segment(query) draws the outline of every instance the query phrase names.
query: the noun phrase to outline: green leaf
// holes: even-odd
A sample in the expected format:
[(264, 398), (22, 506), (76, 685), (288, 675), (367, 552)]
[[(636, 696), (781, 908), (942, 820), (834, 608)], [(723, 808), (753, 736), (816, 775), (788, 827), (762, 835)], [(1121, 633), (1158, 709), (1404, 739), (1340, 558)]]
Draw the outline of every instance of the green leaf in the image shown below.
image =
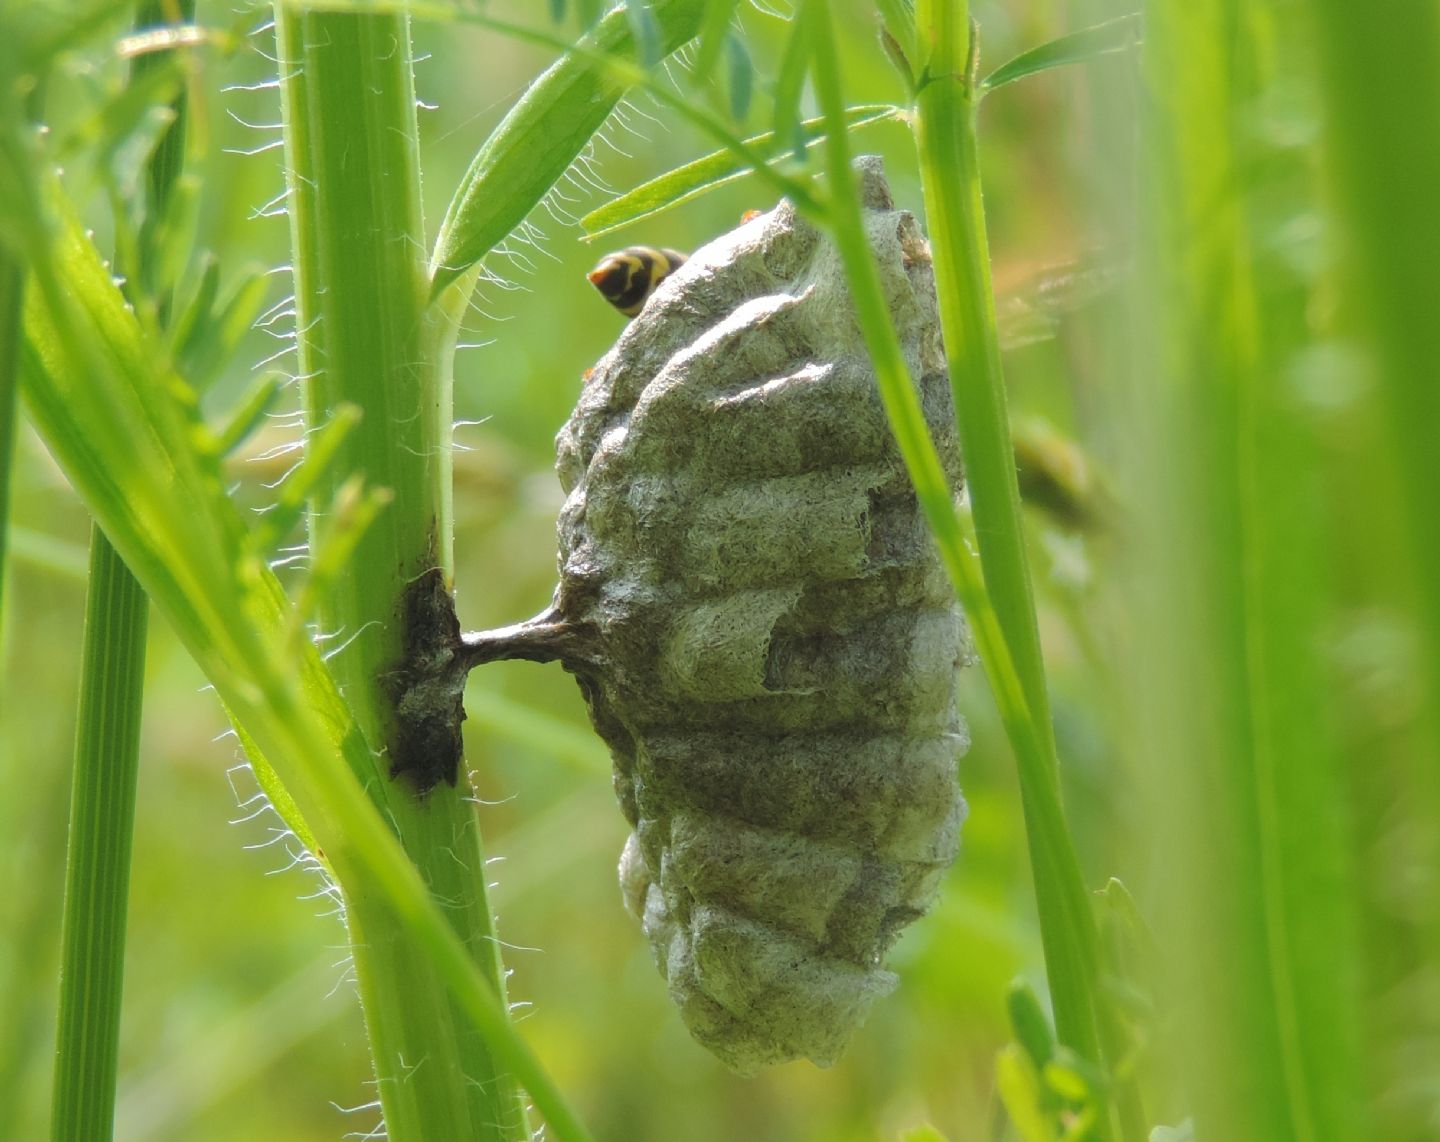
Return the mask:
[(1043, 1065), (1042, 1076), (1047, 1087), (1069, 1103), (1083, 1104), (1093, 1100), (1093, 1091), (1085, 1077), (1075, 1066), (1053, 1061)]
[(730, 115), (738, 122), (744, 121), (748, 113), (752, 99), (754, 76), (754, 66), (743, 40), (732, 31), (726, 41), (727, 71)]
[(662, 57), (660, 33), (648, 0), (627, 0), (624, 11), (628, 14), (637, 60), (643, 67), (650, 68), (659, 62)]
[[(728, 148), (712, 153), (659, 176), (604, 204), (580, 219), (588, 239), (601, 237), (642, 219), (657, 215), (721, 186), (752, 173), (752, 168)], [(900, 108), (883, 104), (854, 107), (846, 111), (847, 127), (852, 130), (873, 123), (897, 118)], [(773, 131), (746, 139), (744, 143), (769, 159), (783, 151), (782, 142)], [(822, 116), (801, 123), (807, 133), (825, 124)], [(807, 148), (825, 141), (823, 133), (808, 138)]]
[(198, 390), (204, 391), (232, 358), (241, 341), (252, 327), (269, 288), (268, 277), (257, 269), (242, 273), (222, 303), (215, 305), (220, 283), (218, 263), (207, 259), (203, 265), (199, 283), (175, 325), (173, 348), (177, 370)]
[(1007, 996), (1007, 1005), (1011, 1024), (1017, 1041), (1022, 1046), (1033, 1065), (1038, 1069), (1044, 1067), (1054, 1057), (1055, 1043), (1049, 1020), (1032, 988), (1022, 981), (1016, 981), (1011, 987)]
[(234, 452), (257, 428), (265, 414), (270, 410), (287, 379), (278, 372), (267, 372), (255, 378), (248, 386), (217, 436), (216, 448), (220, 455), (227, 456)]
[(917, 43), (917, 23), (915, 11), (915, 0), (877, 0), (877, 7), (881, 17), (882, 27), (890, 33), (913, 60)]
[(697, 50), (690, 74), (691, 84), (697, 86), (707, 80), (713, 73), (731, 33), (731, 20), (740, 0), (710, 0), (699, 33)]
[(550, 14), (552, 22), (559, 24), (563, 22), (566, 15), (567, 5), (566, 0), (549, 0)]
[(254, 533), (253, 544), (257, 551), (264, 552), (282, 540), (299, 521), (304, 513), (313, 492), (331, 465), (336, 463), (346, 438), (354, 431), (361, 418), (361, 410), (355, 405), (339, 405), (327, 424), (310, 431), (307, 436), (303, 461), (290, 471), (281, 484), (277, 498)]
[[(155, 204), (143, 223), (139, 235), (139, 248), (145, 252), (145, 270), (143, 284), (153, 303), (162, 310), (168, 308), (176, 283), (180, 281), (193, 258), (195, 247), (195, 225), (200, 205), (203, 179), (191, 169), (176, 177), (167, 189), (162, 203)], [(167, 139), (174, 129), (172, 124), (166, 137), (162, 137), (157, 152), (168, 150)]]
[(1017, 1132), (1025, 1142), (1054, 1142), (1055, 1135), (1049, 1116), (1043, 1107), (1044, 1096), (1037, 1071), (1023, 1052), (1013, 1044), (1003, 1049), (997, 1057), (995, 1078), (997, 1091), (1008, 1115)]
[(137, 167), (146, 161), (150, 150), (160, 135), (177, 117), (169, 106), (181, 92), (184, 76), (180, 62), (172, 52), (154, 56), (157, 63), (136, 76), (112, 97), (104, 102), (79, 121), (66, 135), (59, 151), (66, 157), (93, 151), (97, 166), (107, 167), (115, 163), (116, 155), (142, 130), (153, 136), (134, 160)]
[[(184, 361), (188, 354), (196, 353), (209, 335), (209, 328), (220, 285), (220, 268), (218, 258), (207, 252), (200, 259), (199, 278), (187, 302), (179, 308), (179, 314), (172, 323), (172, 335), (177, 361)], [(190, 378), (190, 370), (182, 366), (180, 372)]]
[(907, 89), (913, 89), (924, 62), (918, 58), (919, 50), (914, 0), (876, 0), (881, 18), (881, 35), (882, 45), (906, 83)]
[(787, 43), (776, 78), (774, 102), (774, 134), (781, 146), (789, 147), (798, 158), (803, 158), (808, 133), (801, 124), (800, 107), (806, 75), (813, 48), (813, 22), (805, 17), (809, 9), (802, 9)]
[(1058, 38), (1022, 53), (996, 69), (981, 84), (982, 94), (1025, 77), (1045, 71), (1090, 60), (1103, 55), (1132, 50), (1143, 40), (1143, 23), (1139, 12), (1107, 21)]
[(1117, 937), (1148, 956), (1154, 956), (1153, 936), (1137, 903), (1123, 882), (1115, 877), (1111, 877), (1103, 888), (1096, 893), (1100, 903), (1098, 914)]
[(311, 542), (312, 564), (300, 587), (291, 616), (290, 643), (298, 652), (307, 638), (303, 624), (321, 614), (321, 604), (338, 578), (352, 570), (353, 557), (361, 540), (380, 512), (394, 500), (393, 491), (387, 488), (365, 488), (363, 475), (355, 473), (341, 487), (327, 508), (325, 528)]
[(17, 4), (7, 6), (5, 32), (14, 54), (7, 58), (7, 74), (43, 74), (55, 56), (94, 40), (98, 29), (106, 28), (118, 15), (132, 7), (133, 0), (98, 0), (88, 5), (63, 5)]
[[(582, 42), (587, 54), (572, 52), (556, 62), (530, 88), (481, 147), (450, 203), (431, 259), (432, 296), (459, 277), (509, 234), (552, 188), (610, 114), (626, 88), (593, 56), (623, 57), (632, 46), (635, 23), (622, 10), (609, 12)], [(660, 50), (669, 53), (694, 36), (705, 10), (701, 0), (655, 0), (645, 9), (657, 22)], [(526, 31), (469, 14), (466, 18), (512, 34), (522, 35)], [(459, 15), (441, 6), (437, 14)], [(533, 37), (549, 44), (551, 37)]]

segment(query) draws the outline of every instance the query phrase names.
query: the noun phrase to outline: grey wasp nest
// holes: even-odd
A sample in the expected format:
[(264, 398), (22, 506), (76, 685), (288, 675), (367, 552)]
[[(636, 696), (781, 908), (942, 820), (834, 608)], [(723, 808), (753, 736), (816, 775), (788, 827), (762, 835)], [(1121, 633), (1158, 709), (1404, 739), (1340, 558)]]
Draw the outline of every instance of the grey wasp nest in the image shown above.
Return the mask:
[[(633, 830), (619, 863), (624, 899), (648, 935), (659, 968), (693, 1036), (739, 1073), (806, 1055), (822, 1067), (834, 1061), (873, 1000), (896, 986), (881, 960), (901, 929), (926, 911), (956, 853), (963, 810), (955, 764), (968, 742), (953, 696), (967, 635), (886, 420), (836, 248), (786, 202), (703, 247), (665, 281), (587, 378), (575, 412), (557, 436), (558, 472), (568, 497), (558, 522), (561, 576), (551, 617), (589, 633), (590, 662), (572, 662), (596, 729), (614, 753), (616, 795)], [(959, 461), (928, 247), (912, 214), (895, 209), (878, 159), (859, 159), (868, 233), (929, 425), (958, 491)]]
[[(695, 1038), (739, 1073), (803, 1056), (828, 1066), (873, 1001), (896, 985), (882, 958), (902, 928), (925, 912), (956, 852), (964, 808), (954, 770), (968, 740), (954, 703), (955, 673), (965, 658), (966, 634), (881, 405), (837, 251), (786, 202), (701, 249), (663, 281), (587, 379), (574, 414), (558, 435), (558, 472), (568, 495), (558, 523), (561, 579), (550, 609), (525, 623), (462, 638), (439, 570), (418, 579), (407, 601), (408, 665), (389, 677), (401, 722), (391, 755), (422, 791), (456, 776), (464, 672), (498, 658), (557, 659), (576, 675), (596, 729), (613, 752), (617, 796), (632, 828), (619, 871), (626, 905), (640, 920), (683, 1018)], [(928, 425), (958, 491), (960, 466), (928, 248), (912, 215), (895, 210), (878, 159), (859, 159), (867, 228)]]

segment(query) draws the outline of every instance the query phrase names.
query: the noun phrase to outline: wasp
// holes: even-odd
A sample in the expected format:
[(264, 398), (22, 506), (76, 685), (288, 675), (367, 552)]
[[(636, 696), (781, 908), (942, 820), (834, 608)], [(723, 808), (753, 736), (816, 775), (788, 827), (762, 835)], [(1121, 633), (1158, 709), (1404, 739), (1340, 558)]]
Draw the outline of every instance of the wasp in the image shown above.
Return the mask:
[(673, 249), (644, 246), (632, 246), (605, 256), (586, 277), (606, 300), (628, 317), (637, 315), (650, 295), (660, 283), (686, 261), (686, 255)]

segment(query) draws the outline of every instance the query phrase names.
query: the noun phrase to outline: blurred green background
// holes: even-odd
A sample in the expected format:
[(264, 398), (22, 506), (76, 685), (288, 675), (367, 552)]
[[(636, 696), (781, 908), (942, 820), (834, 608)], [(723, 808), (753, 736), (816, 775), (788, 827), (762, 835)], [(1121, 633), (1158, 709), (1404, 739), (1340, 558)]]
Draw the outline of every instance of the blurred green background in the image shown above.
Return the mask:
[[(614, 868), (627, 831), (610, 793), (607, 756), (590, 732), (575, 683), (557, 668), (506, 662), (471, 676), (466, 734), (506, 955), (523, 1032), (600, 1139), (888, 1140), (929, 1121), (957, 1142), (997, 1136), (994, 1055), (1008, 1040), (1005, 991), (1016, 976), (1044, 985), (1014, 769), (978, 669), (960, 683), (974, 745), (959, 767), (970, 810), (959, 858), (932, 915), (908, 929), (890, 958), (902, 985), (875, 1009), (842, 1062), (827, 1072), (799, 1062), (739, 1081), (691, 1041), (670, 1004), (641, 932), (621, 906)], [(340, 925), (314, 876), (291, 868), (294, 847), (261, 804), (217, 702), (162, 624), (150, 639), (117, 1135), (130, 1140), (314, 1139), (366, 1134), (378, 1119)], [(1106, 380), (1134, 253), (1134, 58), (1119, 56), (1029, 80), (994, 96), (984, 107), (983, 169), (1014, 419), (1044, 421), (1082, 445), (1100, 488), (1123, 426)], [(609, 247), (636, 242), (693, 249), (773, 201), (747, 179), (596, 247), (560, 217), (536, 214), (546, 239), (492, 265), (507, 280), (482, 287), (456, 371), (458, 609), (468, 629), (502, 625), (539, 611), (553, 589), (558, 485), (551, 470), (553, 436), (576, 400), (582, 375), (619, 333), (624, 320), (594, 295), (583, 274)], [(0, 1138), (40, 1138), (47, 1116), (69, 772), (88, 520), (33, 435), (21, 435), (14, 487), (12, 555), (6, 581), (0, 737), (0, 829), (9, 859), (0, 886)], [(1068, 808), (1089, 884), (1120, 876), (1144, 905), (1166, 894), (1152, 861), (1110, 661), (1125, 600), (1107, 591), (1126, 497), (1091, 488), (1111, 526), (1071, 527), (1033, 512), (1034, 557)], [(210, 54), (197, 118), (209, 131), (201, 237), (228, 269), (286, 264), (286, 220), (265, 215), (281, 189), (281, 158), (273, 125), (279, 117), (264, 27), (233, 55)], [(476, 29), (416, 25), (428, 219), (433, 228), (478, 144), (550, 57)], [(1353, 724), (1403, 734), (1425, 703), (1404, 663), (1409, 631), (1384, 613), (1358, 612), (1335, 620), (1366, 710)], [(593, 175), (620, 191), (712, 148), (641, 96), (595, 147)], [(989, 66), (1038, 42), (1126, 9), (1103, 0), (994, 0), (974, 5)], [(869, 3), (837, 2), (850, 101), (902, 101), (905, 94), (877, 46)], [(123, 70), (101, 35), (53, 81), (54, 116), (78, 115), (95, 87), (118, 83)], [(898, 202), (921, 208), (912, 141), (901, 125), (879, 124), (856, 139), (856, 150), (883, 154)], [(1292, 161), (1315, 163), (1314, 92), (1300, 84), (1264, 110)], [(254, 332), (212, 398), (223, 408), (263, 360), (284, 349), (284, 317)], [(761, 75), (773, 75), (782, 22), (745, 5), (745, 34)], [(233, 478), (257, 489), (284, 469), (265, 449), (296, 436), (277, 419)], [(1399, 836), (1377, 879), (1429, 877), (1424, 845)], [(1284, 230), (1308, 215), (1282, 197), (1276, 230), (1296, 258), (1319, 257), (1320, 237)], [(1432, 1107), (1440, 1062), (1433, 1040), (1413, 1041), (1413, 1078)], [(578, 215), (603, 200), (586, 177), (557, 206)], [(1399, 773), (1367, 786), (1381, 819), (1406, 778)], [(491, 0), (492, 13), (540, 22), (545, 5)], [(1185, 1112), (1156, 1082), (1152, 1120), (1176, 1122)], [(1312, 362), (1342, 388), (1348, 375), (1330, 359)], [(1403, 887), (1404, 910), (1434, 887)], [(275, 273), (271, 300), (285, 298), (286, 274)], [(201, 21), (234, 18), (201, 2)], [(1378, 827), (1360, 840), (1377, 847), (1390, 835)], [(105, 231), (105, 204), (96, 197), (94, 226)]]

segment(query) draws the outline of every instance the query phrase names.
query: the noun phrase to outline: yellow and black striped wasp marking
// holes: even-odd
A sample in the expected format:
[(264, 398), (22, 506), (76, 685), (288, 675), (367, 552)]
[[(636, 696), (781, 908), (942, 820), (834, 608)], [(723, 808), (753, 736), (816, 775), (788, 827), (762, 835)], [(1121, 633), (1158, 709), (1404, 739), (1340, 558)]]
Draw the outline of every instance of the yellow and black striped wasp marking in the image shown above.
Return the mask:
[(633, 317), (639, 313), (646, 300), (658, 285), (686, 261), (686, 255), (673, 249), (644, 246), (632, 246), (605, 256), (587, 276), (602, 296), (626, 316)]

